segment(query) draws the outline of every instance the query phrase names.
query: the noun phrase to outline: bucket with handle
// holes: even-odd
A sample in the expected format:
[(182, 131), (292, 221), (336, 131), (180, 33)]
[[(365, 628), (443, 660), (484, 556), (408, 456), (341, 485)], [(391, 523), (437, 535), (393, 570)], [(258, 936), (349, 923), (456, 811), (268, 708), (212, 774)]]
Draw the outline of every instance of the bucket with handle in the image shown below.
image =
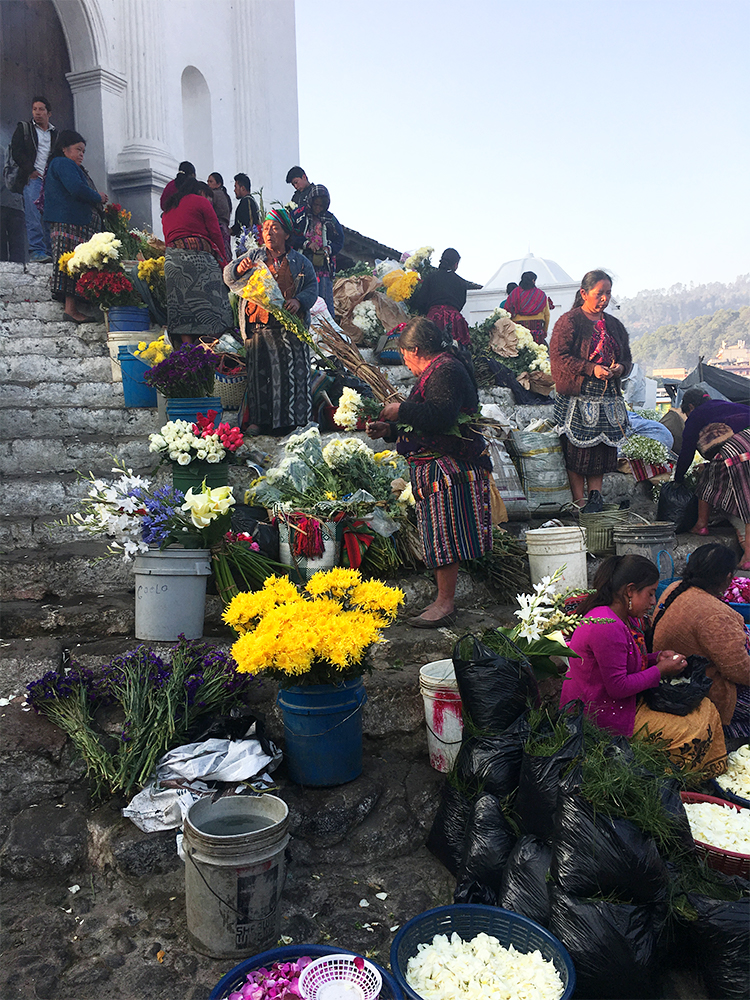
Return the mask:
[(431, 767), (441, 772), (449, 772), (456, 758), (461, 744), (463, 729), (462, 705), (452, 659), (443, 659), (425, 664), (420, 670), (420, 691), (423, 699), (427, 732), (427, 742)]
[(280, 900), (285, 878), (285, 850), (288, 843), (288, 807), (282, 799), (269, 794), (258, 796), (241, 795), (222, 798), (215, 802), (203, 797), (190, 808), (184, 823), (183, 853), (185, 862), (185, 888), (188, 937), (197, 951), (215, 958), (233, 958), (253, 954), (276, 944), (280, 934)]
[(563, 526), (527, 530), (526, 539), (531, 581), (534, 584), (538, 583), (546, 576), (552, 576), (556, 570), (563, 568), (559, 584), (559, 590), (563, 591), (569, 588), (583, 589), (587, 588), (586, 538), (584, 530), (576, 526)]

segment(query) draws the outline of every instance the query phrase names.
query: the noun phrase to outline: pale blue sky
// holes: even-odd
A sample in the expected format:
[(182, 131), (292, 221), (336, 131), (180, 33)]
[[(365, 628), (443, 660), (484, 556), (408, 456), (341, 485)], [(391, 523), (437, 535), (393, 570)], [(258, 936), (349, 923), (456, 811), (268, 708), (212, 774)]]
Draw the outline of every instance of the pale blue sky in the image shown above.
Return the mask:
[(345, 225), (402, 250), (430, 244), (439, 252), (450, 244), (462, 253), (461, 274), (484, 283), (504, 261), (532, 253), (555, 260), (576, 279), (592, 267), (608, 266), (617, 276), (615, 292), (621, 296), (683, 282), (729, 281), (750, 270), (750, 219), (747, 178), (750, 174), (750, 131), (748, 127), (750, 4), (746, 0), (413, 0), (296, 0), (301, 164), (312, 180), (330, 187), (333, 211)]

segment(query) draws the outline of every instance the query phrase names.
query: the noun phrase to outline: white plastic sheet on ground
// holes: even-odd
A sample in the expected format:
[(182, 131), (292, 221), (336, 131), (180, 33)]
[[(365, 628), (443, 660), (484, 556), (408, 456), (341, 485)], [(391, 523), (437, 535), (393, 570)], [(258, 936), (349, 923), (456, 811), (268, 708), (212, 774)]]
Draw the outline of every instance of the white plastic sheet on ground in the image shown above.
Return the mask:
[[(180, 827), (190, 807), (201, 798), (217, 791), (206, 782), (238, 783), (243, 782), (257, 783), (259, 790), (273, 783), (268, 773), (278, 765), (281, 755), (272, 744), (274, 755), (270, 756), (264, 752), (259, 741), (254, 739), (231, 741), (227, 739), (211, 739), (183, 746), (174, 749), (161, 758), (156, 769), (155, 777), (123, 810), (123, 815), (128, 818), (141, 830), (148, 833)], [(240, 785), (235, 794), (247, 789), (245, 785)]]

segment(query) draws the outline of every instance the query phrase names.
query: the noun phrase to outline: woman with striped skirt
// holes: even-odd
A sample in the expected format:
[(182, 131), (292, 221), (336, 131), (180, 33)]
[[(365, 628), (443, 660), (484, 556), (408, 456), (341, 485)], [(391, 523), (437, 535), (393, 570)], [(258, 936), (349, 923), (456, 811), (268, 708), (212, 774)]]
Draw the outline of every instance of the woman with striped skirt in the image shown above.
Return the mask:
[(477, 388), (473, 377), (453, 346), (451, 336), (423, 317), (417, 317), (406, 324), (399, 337), (399, 347), (406, 365), (418, 380), (407, 401), (386, 403), (377, 421), (368, 424), (369, 437), (397, 441), (397, 451), (408, 459), (425, 564), (435, 570), (438, 592), (436, 599), (419, 616), (408, 620), (416, 628), (435, 628), (453, 623), (455, 616), (455, 591), (460, 561), (479, 557), (492, 548), (492, 532), (489, 495), (489, 476), (491, 464), (482, 435), (472, 427), (469, 418), (478, 412)]

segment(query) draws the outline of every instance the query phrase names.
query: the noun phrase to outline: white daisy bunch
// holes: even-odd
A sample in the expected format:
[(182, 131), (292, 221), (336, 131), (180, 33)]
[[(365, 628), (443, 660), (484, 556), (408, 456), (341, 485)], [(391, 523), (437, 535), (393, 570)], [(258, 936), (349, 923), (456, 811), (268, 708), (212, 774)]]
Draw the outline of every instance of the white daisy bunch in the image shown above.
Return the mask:
[(407, 965), (406, 978), (411, 988), (426, 1000), (559, 1000), (564, 991), (563, 983), (552, 962), (543, 959), (539, 950), (527, 953), (520, 952), (512, 945), (505, 949), (495, 937), (482, 933), (466, 943), (455, 931), (450, 938), (442, 934), (435, 935), (430, 944), (418, 944), (418, 954), (410, 958)]
[(117, 262), (119, 258), (119, 250), (122, 244), (111, 232), (102, 232), (94, 234), (90, 240), (77, 246), (67, 264), (68, 273), (72, 276), (88, 270), (101, 270), (108, 264)]
[(373, 302), (368, 300), (357, 303), (352, 312), (352, 323), (366, 335), (370, 337), (376, 337), (382, 334), (383, 328), (377, 315), (377, 311)]
[(142, 494), (150, 490), (150, 480), (133, 474), (133, 470), (114, 467), (112, 471), (121, 474), (111, 484), (102, 479), (91, 477), (91, 488), (82, 503), (82, 510), (68, 516), (67, 522), (77, 527), (78, 531), (97, 536), (105, 536), (111, 540), (111, 551), (121, 553), (126, 561), (137, 554), (148, 550), (148, 544), (142, 540), (142, 521), (143, 507)]
[(530, 330), (521, 324), (514, 324), (518, 338), (518, 349), (527, 348), (534, 353), (535, 359), (528, 366), (528, 371), (533, 371), (537, 370), (549, 374), (551, 370), (550, 367), (549, 352), (546, 344), (538, 344), (534, 341), (533, 336)]
[(362, 406), (362, 397), (357, 391), (349, 387), (344, 387), (340, 399), (338, 406), (334, 414), (334, 420), (337, 425), (347, 430), (352, 431), (356, 429), (359, 418), (359, 412)]
[(670, 460), (666, 446), (661, 442), (641, 434), (632, 434), (624, 439), (619, 446), (617, 451), (624, 457), (655, 465), (663, 464)]
[(750, 800), (750, 744), (746, 744), (728, 755), (726, 773), (716, 780), (721, 787), (743, 798)]
[(374, 452), (361, 440), (353, 437), (346, 438), (334, 438), (323, 447), (323, 457), (329, 467), (333, 469), (345, 464), (357, 453), (372, 461)]
[(403, 261), (404, 267), (408, 270), (416, 270), (422, 264), (429, 261), (435, 248), (428, 246), (422, 246), (415, 251)]
[(737, 809), (730, 805), (721, 805), (709, 802), (685, 802), (685, 808), (694, 840), (710, 845), (716, 848), (746, 855), (750, 855), (750, 809)]
[(212, 434), (205, 437), (196, 435), (193, 430), (193, 424), (182, 419), (166, 423), (158, 433), (149, 434), (149, 452), (162, 454), (170, 460), (182, 466), (188, 465), (194, 459), (206, 461), (211, 464), (215, 464), (223, 460), (227, 453), (221, 442), (218, 434)]

